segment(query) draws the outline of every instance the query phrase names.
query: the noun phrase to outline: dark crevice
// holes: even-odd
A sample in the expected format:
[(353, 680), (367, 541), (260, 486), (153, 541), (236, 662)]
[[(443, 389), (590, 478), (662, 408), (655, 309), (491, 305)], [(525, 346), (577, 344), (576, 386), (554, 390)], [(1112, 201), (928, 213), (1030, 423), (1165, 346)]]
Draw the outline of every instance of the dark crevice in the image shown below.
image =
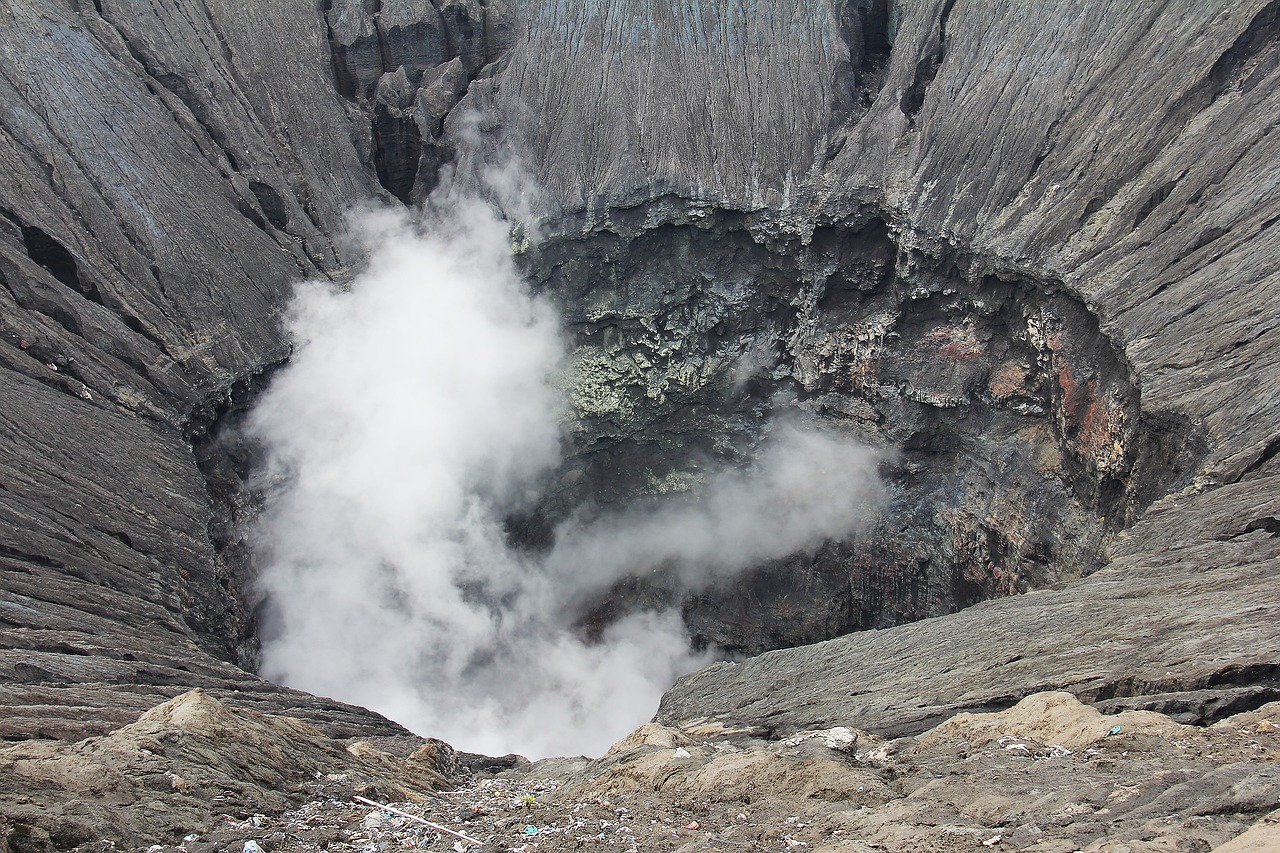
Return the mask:
[(265, 232), (269, 231), (268, 225), (259, 210), (243, 198), (236, 198), (237, 211), (257, 227)]
[(30, 553), (0, 542), (0, 558), (2, 558), (24, 562), (50, 569), (63, 570), (67, 568), (66, 563), (44, 554)]
[(374, 109), (373, 131), (374, 149), (374, 163), (379, 183), (390, 193), (405, 204), (411, 203), (422, 149), (422, 140), (416, 124), (412, 118), (394, 115), (386, 106), (379, 104)]
[[(1182, 721), (1209, 724), (1226, 716), (1256, 708), (1280, 695), (1280, 666), (1269, 664), (1229, 665), (1220, 670), (1198, 677), (1172, 677), (1154, 678), (1134, 675), (1107, 682), (1095, 687), (1074, 691), (1082, 701), (1095, 704), (1105, 703), (1117, 710), (1123, 707), (1152, 709), (1173, 715), (1187, 713), (1191, 705), (1201, 703), (1206, 698), (1200, 691), (1231, 689), (1237, 690), (1230, 713), (1196, 715), (1196, 719)], [(1161, 702), (1162, 706), (1153, 706), (1153, 702)], [(1210, 698), (1217, 700), (1223, 698), (1215, 695)]]
[(1265, 532), (1272, 537), (1280, 537), (1280, 519), (1273, 516), (1255, 519), (1245, 526), (1242, 534), (1247, 534), (1261, 531)]
[(1170, 181), (1163, 184), (1149, 195), (1136, 213), (1133, 228), (1139, 227), (1155, 209), (1159, 207), (1171, 194), (1177, 185), (1177, 181)]
[[(25, 275), (19, 274), (16, 281), (11, 281), (0, 269), (0, 285), (9, 291), (18, 307), (41, 314), (51, 319), (72, 335), (80, 336), (82, 329), (78, 318), (68, 310), (64, 304), (49, 298), (33, 288)], [(33, 356), (39, 358), (43, 363), (51, 360), (48, 353), (43, 352), (38, 348), (28, 345), (23, 347)]]
[(74, 255), (59, 242), (42, 230), (33, 226), (22, 226), (22, 233), (26, 251), (30, 258), (49, 272), (56, 279), (95, 303), (102, 305), (103, 301), (101, 294), (95, 285), (89, 282), (82, 281)]
[[(848, 61), (840, 64), (836, 71), (836, 85), (837, 101), (833, 109), (832, 126), (854, 122), (866, 112), (882, 90), (892, 48), (893, 37), (888, 0), (846, 0), (840, 11), (840, 33), (848, 51)], [(843, 141), (837, 141), (828, 156), (834, 157)]]
[(1062, 119), (1060, 114), (1050, 125), (1045, 134), (1045, 141), (1041, 150), (1035, 159), (1026, 180), (1028, 184), (1037, 174), (1039, 170), (1055, 147)]
[(917, 63), (912, 83), (904, 93), (900, 101), (900, 111), (914, 123), (914, 117), (922, 108), (928, 87), (932, 84), (945, 57), (947, 46), (946, 25), (957, 0), (946, 0), (942, 8), (936, 30), (936, 35), (925, 55)]
[(1202, 248), (1218, 240), (1222, 237), (1230, 233), (1230, 229), (1215, 226), (1209, 228), (1197, 237), (1195, 241), (1190, 248), (1191, 252), (1197, 251)]
[(48, 684), (68, 684), (73, 683), (71, 679), (36, 665), (26, 662), (18, 662), (12, 667), (13, 677), (16, 683), (23, 684), (43, 685)]
[(393, 57), (393, 53), (376, 11), (373, 22), (375, 31), (379, 56), (383, 73), (387, 73), (393, 71), (395, 67)]
[(326, 37), (330, 53), (330, 64), (335, 89), (341, 97), (348, 101), (355, 102), (357, 98), (358, 81), (347, 62), (345, 48), (338, 43), (329, 20), (329, 15), (332, 10), (332, 0), (323, 0), (322, 11), (325, 22)]
[(289, 218), (288, 209), (281, 194), (268, 184), (260, 181), (249, 181), (249, 188), (258, 201), (261, 208), (267, 219), (274, 228), (282, 230), (288, 225)]
[(1267, 443), (1258, 457), (1241, 471), (1240, 475), (1233, 480), (1233, 482), (1240, 482), (1250, 475), (1260, 470), (1278, 456), (1280, 456), (1280, 436), (1276, 436)]
[(197, 634), (217, 643), (212, 653), (253, 673), (258, 669), (260, 649), (259, 628), (263, 603), (252, 590), (256, 569), (247, 539), (251, 524), (261, 509), (261, 496), (248, 485), (251, 473), (261, 466), (261, 447), (246, 437), (241, 427), (256, 398), (269, 384), (273, 375), (288, 362), (279, 362), (234, 383), (226, 392), (194, 411), (184, 433), (190, 444), (196, 464), (205, 479), (212, 509), (208, 527), (210, 540), (218, 554), (217, 583), (224, 607), (220, 613), (184, 614), (188, 624)]
[(1149, 686), (1138, 683), (1128, 683), (1121, 685), (1112, 685), (1105, 691), (1109, 698), (1092, 700), (1089, 691), (1079, 694), (1079, 698), (1094, 705), (1101, 713), (1114, 714), (1129, 710), (1155, 711), (1186, 725), (1209, 726), (1235, 715), (1256, 710), (1280, 698), (1280, 688), (1274, 684), (1242, 685), (1229, 685), (1206, 688), (1189, 687), (1185, 690), (1180, 690), (1177, 684), (1170, 684), (1168, 692), (1145, 693)]
[(217, 128), (217, 124), (210, 115), (207, 105), (194, 95), (185, 79), (175, 74), (165, 73), (152, 74), (141, 54), (135, 52), (134, 57), (153, 78), (168, 92), (185, 106), (198, 126), (220, 151), (233, 171), (238, 172), (242, 170), (242, 164), (236, 154), (234, 148)]
[(1270, 70), (1274, 70), (1280, 50), (1280, 0), (1274, 0), (1256, 14), (1249, 26), (1217, 60), (1199, 88), (1193, 95), (1193, 102), (1202, 109), (1234, 85), (1241, 85), (1244, 92), (1250, 91)]

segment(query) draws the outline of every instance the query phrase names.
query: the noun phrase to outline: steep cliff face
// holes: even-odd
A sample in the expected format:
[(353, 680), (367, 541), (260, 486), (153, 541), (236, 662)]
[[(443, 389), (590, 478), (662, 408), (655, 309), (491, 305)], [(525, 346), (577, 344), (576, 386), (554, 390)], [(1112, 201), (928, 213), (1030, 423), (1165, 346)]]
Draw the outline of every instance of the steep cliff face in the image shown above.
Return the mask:
[[(684, 600), (687, 619), (702, 639), (754, 651), (947, 612), (981, 599), (1094, 573), (1069, 589), (988, 604), (962, 614), (710, 671), (673, 693), (664, 715), (766, 718), (780, 730), (829, 707), (870, 727), (910, 727), (932, 713), (1002, 702), (1052, 683), (1100, 701), (1124, 695), (1205, 718), (1216, 702), (1255, 703), (1275, 693), (1280, 425), (1275, 310), (1280, 279), (1277, 110), (1280, 3), (1240, 0), (1220, 9), (1200, 4), (913, 2), (528, 3), (513, 11), (485, 2), (124, 4), (9, 0), (0, 10), (0, 270), (4, 372), (0, 689), (5, 737), (74, 736), (103, 729), (190, 685), (244, 690), (240, 699), (326, 721), (331, 729), (392, 731), (390, 724), (258, 682), (231, 664), (252, 662), (239, 561), (228, 551), (237, 463), (207, 442), (206, 428), (288, 352), (276, 321), (294, 279), (347, 274), (335, 239), (344, 209), (371, 197), (420, 200), (468, 133), (482, 138), (470, 170), (496, 147), (522, 152), (548, 193), (549, 238), (525, 258), (531, 278), (561, 299), (576, 337), (578, 424), (570, 467), (528, 530), (586, 500), (608, 505), (677, 482), (706, 459), (747, 457), (771, 415), (788, 410), (903, 449), (890, 471), (892, 510), (878, 536), (761, 568), (736, 589)], [(775, 706), (760, 685), (824, 684)], [(188, 444), (194, 437), (222, 504), (213, 507)], [(620, 589), (602, 608), (642, 601), (654, 590)]]
[[(243, 690), (246, 700), (306, 711), (310, 699), (257, 682), (231, 663), (247, 624), (230, 571), (209, 541), (210, 503), (187, 441), (223, 404), (234, 385), (288, 355), (275, 320), (296, 278), (341, 274), (342, 262), (331, 242), (347, 207), (376, 193), (364, 122), (331, 89), (328, 43), (310, 4), (141, 6), (104, 1), (99, 3), (6, 3), (0, 10), (0, 161), (0, 288), (4, 415), (0, 474), (4, 579), (0, 650), (3, 737), (76, 736), (113, 727), (187, 683)], [(386, 725), (334, 706), (338, 726)]]

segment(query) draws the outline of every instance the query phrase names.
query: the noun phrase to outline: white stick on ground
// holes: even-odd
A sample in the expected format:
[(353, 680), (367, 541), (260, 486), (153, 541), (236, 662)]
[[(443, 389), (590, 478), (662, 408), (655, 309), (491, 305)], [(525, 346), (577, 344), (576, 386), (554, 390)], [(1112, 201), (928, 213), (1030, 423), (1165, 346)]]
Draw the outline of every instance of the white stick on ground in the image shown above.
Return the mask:
[(382, 804), (360, 796), (354, 796), (354, 800), (412, 820), (479, 846), (483, 846), (484, 842), (448, 828), (431, 822), (419, 817), (387, 805)]

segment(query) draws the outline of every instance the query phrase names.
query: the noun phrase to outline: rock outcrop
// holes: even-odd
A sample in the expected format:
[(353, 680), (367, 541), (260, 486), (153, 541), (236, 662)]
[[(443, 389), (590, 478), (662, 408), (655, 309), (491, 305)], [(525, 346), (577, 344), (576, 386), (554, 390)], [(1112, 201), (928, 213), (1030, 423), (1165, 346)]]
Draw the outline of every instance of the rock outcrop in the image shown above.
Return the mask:
[[(801, 731), (786, 739), (759, 740), (762, 730), (735, 730), (711, 723), (675, 729), (654, 726), (605, 758), (575, 772), (551, 799), (552, 806), (584, 800), (613, 803), (648, 849), (679, 849), (678, 834), (713, 847), (792, 848), (804, 845), (833, 853), (967, 849), (1128, 851), (1215, 849), (1269, 813), (1280, 792), (1274, 749), (1276, 704), (1206, 729), (1181, 725), (1160, 714), (1137, 711), (1105, 716), (1065, 693), (1038, 693), (999, 713), (961, 714), (915, 738), (884, 739), (846, 727)], [(689, 832), (670, 831), (675, 807)], [(545, 844), (551, 849), (572, 849), (555, 836)]]
[(430, 792), (448, 785), (426, 748), (398, 758), (363, 741), (347, 745), (294, 718), (264, 715), (228, 707), (199, 690), (189, 691), (146, 712), (139, 719), (104, 736), (88, 738), (77, 743), (33, 739), (0, 750), (0, 850), (66, 849), (99, 841), (179, 843), (187, 834), (207, 832), (217, 813), (244, 820), (262, 812), (277, 812), (326, 794), (348, 799), (355, 792), (400, 801), (423, 798)]

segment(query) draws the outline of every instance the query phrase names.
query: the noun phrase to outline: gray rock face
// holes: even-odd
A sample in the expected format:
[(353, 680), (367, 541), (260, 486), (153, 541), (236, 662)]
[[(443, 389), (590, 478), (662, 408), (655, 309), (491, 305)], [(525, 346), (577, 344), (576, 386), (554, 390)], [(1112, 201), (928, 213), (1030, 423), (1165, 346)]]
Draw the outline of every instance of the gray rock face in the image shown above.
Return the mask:
[[(550, 196), (552, 239), (529, 260), (531, 275), (564, 299), (586, 373), (635, 410), (585, 412), (577, 461), (624, 471), (617, 496), (590, 475), (583, 490), (549, 497), (548, 517), (583, 499), (622, 499), (649, 473), (677, 470), (698, 447), (727, 436), (730, 456), (750, 452), (764, 401), (783, 385), (803, 412), (908, 448), (893, 493), (910, 533), (860, 556), (833, 546), (818, 563), (781, 565), (753, 578), (747, 613), (807, 592), (797, 624), (749, 631), (720, 597), (686, 604), (703, 636), (750, 649), (944, 612), (981, 597), (1099, 570), (1075, 586), (982, 604), (958, 614), (714, 668), (681, 683), (663, 705), (663, 719), (743, 721), (777, 731), (847, 722), (882, 731), (917, 730), (956, 709), (1005, 705), (1031, 690), (1062, 686), (1093, 702), (1154, 707), (1205, 720), (1275, 697), (1280, 353), (1274, 308), (1280, 286), (1278, 3), (1014, 3), (997, 0), (905, 2), (528, 3), (513, 11), (487, 3), (134, 3), (8, 0), (0, 6), (0, 449), (0, 699), (5, 737), (78, 737), (108, 729), (189, 686), (207, 686), (266, 710), (287, 710), (346, 733), (398, 733), (382, 719), (261, 683), (232, 664), (251, 663), (252, 622), (234, 554), (218, 555), (236, 506), (213, 507), (188, 442), (197, 439), (216, 491), (237, 476), (207, 443), (204, 429), (289, 350), (275, 322), (294, 279), (346, 274), (333, 240), (348, 206), (373, 196), (421, 199), (457, 146), (467, 108), (483, 110), (482, 134), (525, 153)], [(726, 369), (754, 346), (766, 368), (742, 394), (725, 385)], [(923, 554), (940, 570), (919, 581), (904, 569)], [(626, 362), (634, 352), (666, 354), (636, 372)], [(1022, 579), (1002, 589), (993, 567)]]
[(715, 720), (730, 726), (760, 726), (777, 735), (838, 724), (864, 727), (883, 734), (916, 733), (959, 711), (999, 709), (1038, 689), (1066, 690), (1107, 709), (1133, 708), (1163, 711), (1184, 722), (1206, 722), (1274, 700), (1280, 693), (1276, 672), (1280, 545), (1268, 519), (1276, 515), (1275, 476), (1161, 503), (1113, 545), (1109, 564), (1094, 576), (1062, 588), (983, 603), (951, 616), (766, 654), (735, 664), (719, 664), (681, 680), (664, 698), (657, 717), (663, 721)]
[[(249, 618), (209, 540), (210, 503), (187, 440), (223, 402), (233, 385), (288, 354), (275, 320), (295, 278), (340, 274), (343, 265), (330, 240), (348, 206), (378, 189), (368, 168), (368, 132), (331, 89), (325, 36), (308, 4), (141, 6), (103, 3), (6, 3), (0, 33), (0, 281), (3, 420), (0, 429), (0, 563), (0, 685), (3, 737), (77, 737), (104, 731), (192, 684), (239, 693), (248, 703), (323, 719), (329, 714), (304, 696), (261, 683), (233, 665)], [(338, 728), (393, 732), (397, 728), (353, 709), (334, 706)]]
[(800, 185), (825, 158), (826, 130), (843, 106), (840, 89), (848, 72), (849, 53), (833, 3), (738, 1), (710, 4), (618, 1), (600, 4), (579, 2), (530, 4), (524, 12), (524, 32), (511, 51), (505, 71), (472, 93), (502, 121), (519, 129), (540, 181), (566, 209), (627, 207), (665, 193), (741, 206), (789, 208), (790, 188)]
[[(738, 682), (726, 668), (676, 690), (664, 715), (743, 714), (744, 703), (765, 713), (774, 691), (749, 686), (769, 666), (821, 684), (827, 656), (865, 647), (885, 674), (869, 702), (885, 720), (913, 713), (920, 685), (894, 689), (907, 647), (921, 654), (921, 680), (952, 671), (951, 692), (973, 680), (1016, 697), (1031, 686), (1115, 679), (1110, 695), (1182, 693), (1239, 681), (1245, 690), (1273, 690), (1275, 629), (1237, 611), (1235, 600), (1271, 600), (1276, 591), (1267, 571), (1275, 510), (1264, 489), (1238, 510), (1253, 547), (1236, 552), (1223, 583), (1154, 607), (1156, 576), (1206, 578), (1187, 555), (1215, 552), (1196, 521), (1228, 494), (1222, 487), (1275, 473), (1278, 399), (1274, 311), (1280, 262), (1274, 186), (1278, 158), (1272, 127), (1278, 5), (1120, 11), (1098, 2), (1029, 9), (1020, 3), (894, 3), (882, 26), (833, 28), (863, 7), (771, 6), (772, 14), (740, 15), (741, 3), (702, 10), (716, 33), (690, 63), (716, 70), (705, 87), (670, 85), (670, 98), (631, 82), (655, 76), (647, 48), (697, 42), (698, 26), (665, 4), (646, 17), (626, 5), (536, 17), (511, 56), (512, 76), (472, 90), (534, 154), (536, 172), (608, 262), (627, 259), (635, 231), (644, 232), (650, 262), (647, 289), (601, 277), (589, 251), (551, 261), (548, 280), (593, 282), (591, 294), (568, 287), (570, 305), (589, 304), (580, 355), (613, 345), (623, 362), (639, 345), (674, 353), (653, 372), (613, 371), (634, 402), (669, 368), (715, 366), (715, 335), (783, 341), (786, 376), (803, 381), (808, 364), (829, 383), (856, 365), (856, 333), (841, 345), (840, 325), (867, 333), (871, 313), (855, 300), (806, 328), (808, 349), (782, 334), (797, 327), (757, 306), (730, 308), (716, 289), (739, 274), (728, 255), (715, 256), (693, 236), (656, 243), (663, 223), (698, 221), (709, 208), (740, 210), (752, 239), (735, 250), (769, 257), (768, 263), (745, 262), (753, 294), (785, 293), (802, 305), (809, 276), (769, 289), (781, 246), (793, 241), (817, 255), (827, 224), (865, 223), (869, 209), (889, 225), (896, 266), (954, 267), (961, 293), (985, 302), (990, 279), (1062, 283), (1116, 349), (1117, 370), (1098, 362), (1049, 379), (1062, 400), (1081, 387), (1107, 402), (1126, 381), (1143, 414), (1100, 418), (1103, 408), (1067, 404), (1051, 416), (1063, 437), (1126, 420), (1149, 450), (1103, 440), (1094, 449), (1124, 460), (1110, 487), (1083, 491), (1146, 494), (1130, 506), (1086, 500), (1079, 514), (1101, 516), (1099, 585), (1118, 583), (1143, 600), (1131, 611), (1113, 601), (1070, 627), (1021, 599), (1000, 606), (987, 635), (961, 616), (938, 623), (937, 632), (857, 636), (836, 647), (766, 656)], [(920, 332), (898, 316), (871, 384), (884, 390), (846, 395), (842, 419), (872, 421), (890, 435), (943, 436), (974, 422), (946, 405), (978, 385), (1008, 378), (996, 365), (941, 377)], [(974, 502), (981, 485), (956, 502), (994, 517), (1012, 520), (1022, 487), (1056, 506), (1043, 525), (1078, 547), (1088, 541), (1062, 514), (1063, 500), (1015, 467), (990, 477), (989, 503)], [(776, 572), (772, 592), (802, 593), (799, 620), (822, 624), (860, 598), (856, 569), (815, 585), (812, 573), (788, 564)], [(1188, 658), (1144, 644), (1143, 630), (1201, 606), (1179, 642), (1211, 630), (1248, 641), (1250, 664), (1208, 663), (1203, 647)], [(1087, 675), (1037, 651), (1024, 677), (1013, 678), (975, 637), (989, 637), (1016, 659), (1031, 636), (1046, 635), (1059, 652), (1096, 646), (1085, 638), (1098, 630), (1124, 651)], [(681, 403), (717, 400), (710, 417), (736, 413), (724, 389), (674, 389), (668, 423), (640, 438), (680, 446), (701, 431), (733, 436), (734, 427), (680, 423)], [(968, 475), (1021, 455), (995, 449), (1003, 428), (987, 423), (954, 464)], [(1107, 548), (1107, 525), (1129, 523), (1168, 487), (1182, 494), (1156, 506), (1179, 520), (1158, 530), (1143, 522)], [(934, 427), (911, 429), (911, 418), (885, 416), (893, 400), (932, 404)], [(1153, 452), (1184, 473), (1145, 484), (1130, 465)], [(1007, 529), (979, 544), (977, 559), (1036, 540)], [(718, 100), (744, 66), (753, 79), (772, 81), (742, 100)], [(609, 412), (587, 442), (618, 440), (634, 422)], [(789, 147), (741, 122), (761, 114), (788, 131)], [(818, 302), (860, 277), (820, 272)], [(1172, 666), (1166, 690), (1133, 675), (1146, 664)], [(953, 307), (936, 328), (954, 343), (967, 313)], [(648, 133), (652, 127), (696, 127), (697, 151), (684, 133)], [(932, 476), (946, 469), (935, 454), (912, 461)], [(739, 315), (778, 330), (743, 335)], [(1061, 593), (1074, 608), (1102, 585)], [(889, 50), (881, 68), (857, 64), (883, 45)], [(840, 91), (862, 93), (858, 106), (834, 109)], [(698, 120), (686, 119), (682, 104), (705, 95)], [(623, 441), (615, 455), (652, 459), (653, 448), (630, 452)], [(934, 576), (924, 597), (946, 588), (950, 578)], [(768, 608), (767, 592), (740, 610)], [(706, 625), (710, 638), (729, 634), (723, 625)], [(737, 44), (768, 44), (741, 57)], [(556, 49), (551, 31), (574, 35)], [(872, 403), (872, 415), (848, 397)]]

